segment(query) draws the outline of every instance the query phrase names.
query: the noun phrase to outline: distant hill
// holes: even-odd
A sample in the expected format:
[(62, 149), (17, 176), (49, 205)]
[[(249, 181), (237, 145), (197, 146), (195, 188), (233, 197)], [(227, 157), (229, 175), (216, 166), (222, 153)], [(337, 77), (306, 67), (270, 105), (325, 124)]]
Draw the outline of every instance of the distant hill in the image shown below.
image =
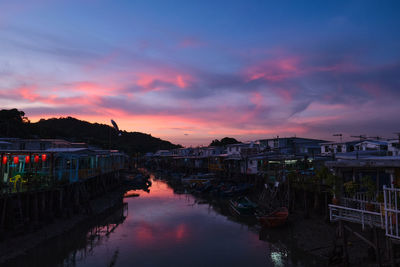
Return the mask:
[(60, 118), (42, 119), (36, 123), (32, 123), (25, 117), (25, 113), (16, 109), (10, 110), (0, 110), (0, 137), (7, 137), (32, 138), (55, 138), (64, 139), (73, 142), (84, 142), (90, 145), (98, 146), (107, 149), (109, 148), (122, 150), (129, 154), (139, 153), (152, 152), (162, 149), (171, 149), (181, 147), (159, 138), (152, 137), (151, 135), (138, 132), (133, 132), (121, 131), (120, 137), (114, 128), (105, 124), (91, 123), (70, 117)]

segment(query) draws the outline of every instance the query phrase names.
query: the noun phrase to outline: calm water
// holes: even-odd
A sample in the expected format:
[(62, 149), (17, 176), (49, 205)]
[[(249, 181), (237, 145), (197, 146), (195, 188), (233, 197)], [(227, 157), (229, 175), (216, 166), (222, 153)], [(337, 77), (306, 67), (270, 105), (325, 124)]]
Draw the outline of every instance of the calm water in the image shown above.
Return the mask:
[[(256, 225), (250, 226), (236, 220), (220, 205), (210, 205), (189, 195), (177, 195), (164, 181), (154, 180), (149, 192), (137, 191), (141, 196), (123, 199), (127, 206), (116, 209), (111, 213), (101, 218), (97, 218), (95, 222), (74, 230), (63, 236), (53, 239), (32, 251), (26, 257), (21, 257), (8, 264), (12, 266), (153, 266), (303, 266), (318, 265), (315, 261), (292, 248), (288, 249), (287, 243), (290, 238), (290, 231), (286, 230), (275, 232), (268, 231), (260, 234)], [(266, 238), (271, 241), (259, 240)]]

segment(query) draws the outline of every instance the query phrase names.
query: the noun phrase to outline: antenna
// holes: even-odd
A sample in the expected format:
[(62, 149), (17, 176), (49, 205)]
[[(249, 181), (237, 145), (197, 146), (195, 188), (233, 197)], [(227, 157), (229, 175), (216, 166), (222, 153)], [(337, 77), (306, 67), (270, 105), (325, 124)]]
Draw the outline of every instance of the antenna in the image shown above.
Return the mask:
[(356, 136), (350, 136), (356, 138), (360, 138), (360, 141), (366, 140), (367, 139), (366, 135), (360, 135)]
[(121, 137), (121, 134), (118, 126), (116, 122), (112, 119), (111, 118), (111, 122), (112, 124), (114, 129), (117, 131), (119, 137), (120, 135)]
[(400, 145), (400, 132), (396, 132), (398, 133), (393, 133), (396, 134), (398, 137), (398, 141)]
[(342, 133), (337, 133), (339, 134), (333, 134), (333, 136), (339, 136), (340, 138), (340, 142), (342, 142), (342, 135), (343, 137)]
[(373, 138), (377, 140), (380, 140), (384, 138), (380, 136), (373, 136), (371, 137), (367, 137), (369, 138)]

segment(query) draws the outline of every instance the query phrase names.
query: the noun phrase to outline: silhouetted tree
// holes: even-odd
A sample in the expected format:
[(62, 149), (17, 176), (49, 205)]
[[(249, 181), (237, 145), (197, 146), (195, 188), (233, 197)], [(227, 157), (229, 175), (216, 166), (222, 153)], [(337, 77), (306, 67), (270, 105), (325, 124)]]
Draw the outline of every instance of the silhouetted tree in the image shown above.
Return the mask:
[(225, 146), (231, 144), (235, 144), (242, 143), (237, 140), (233, 138), (227, 137), (225, 137), (220, 140), (222, 141), (220, 141), (217, 139), (213, 140), (210, 144), (210, 146)]
[(4, 108), (4, 110), (0, 110), (0, 136), (5, 137), (18, 137), (23, 138), (27, 136), (27, 132), (28, 128), (29, 120), (25, 117), (25, 113), (16, 109), (5, 110)]

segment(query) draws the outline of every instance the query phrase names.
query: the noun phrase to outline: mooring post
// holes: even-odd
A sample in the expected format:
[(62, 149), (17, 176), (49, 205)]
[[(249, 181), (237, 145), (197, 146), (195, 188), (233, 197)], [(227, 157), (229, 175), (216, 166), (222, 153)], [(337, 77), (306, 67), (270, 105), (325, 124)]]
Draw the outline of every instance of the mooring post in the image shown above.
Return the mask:
[(48, 215), (49, 219), (53, 220), (53, 201), (54, 193), (53, 195), (54, 189), (52, 189), (49, 191), (48, 208)]
[(349, 266), (348, 246), (347, 241), (347, 237), (346, 232), (344, 227), (344, 223), (341, 219), (339, 222), (340, 232), (342, 238), (343, 244), (343, 256), (344, 266)]
[(61, 214), (63, 207), (63, 189), (62, 187), (59, 191), (59, 208), (60, 214)]
[(4, 229), (6, 215), (7, 201), (7, 196), (3, 198), (3, 203), (2, 214), (0, 224), (0, 231), (1, 233)]
[(34, 198), (33, 201), (33, 219), (34, 223), (37, 223), (38, 221), (38, 198), (37, 193), (34, 193), (33, 198)]
[(394, 253), (394, 249), (392, 240), (391, 238), (387, 238), (389, 239), (389, 251), (390, 261), (391, 267), (395, 267), (396, 265)]
[(379, 266), (382, 266), (381, 258), (380, 253), (379, 241), (379, 237), (378, 232), (376, 227), (373, 227), (374, 240), (375, 244), (375, 248), (376, 260)]
[(45, 191), (41, 193), (42, 198), (41, 196), (42, 203), (41, 206), (41, 214), (40, 214), (43, 219), (46, 215), (46, 208), (47, 196), (46, 191)]

